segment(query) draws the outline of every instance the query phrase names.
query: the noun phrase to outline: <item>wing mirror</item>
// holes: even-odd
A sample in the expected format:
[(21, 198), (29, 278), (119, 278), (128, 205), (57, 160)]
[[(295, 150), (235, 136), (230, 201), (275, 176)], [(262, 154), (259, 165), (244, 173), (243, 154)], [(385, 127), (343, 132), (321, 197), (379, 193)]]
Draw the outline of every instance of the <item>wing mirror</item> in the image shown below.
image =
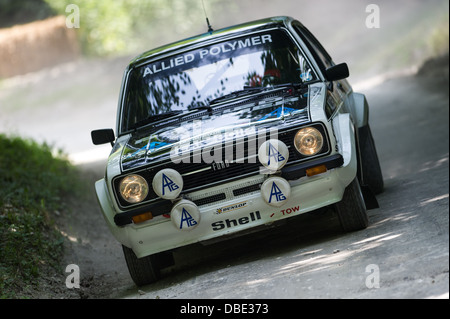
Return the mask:
[(109, 143), (113, 146), (114, 144), (115, 139), (115, 135), (113, 129), (101, 129), (97, 130), (92, 130), (91, 135), (92, 141), (94, 145), (99, 145)]
[(326, 76), (327, 80), (332, 81), (334, 81), (344, 79), (348, 77), (349, 75), (349, 71), (348, 67), (346, 63), (342, 63), (330, 67), (326, 69)]

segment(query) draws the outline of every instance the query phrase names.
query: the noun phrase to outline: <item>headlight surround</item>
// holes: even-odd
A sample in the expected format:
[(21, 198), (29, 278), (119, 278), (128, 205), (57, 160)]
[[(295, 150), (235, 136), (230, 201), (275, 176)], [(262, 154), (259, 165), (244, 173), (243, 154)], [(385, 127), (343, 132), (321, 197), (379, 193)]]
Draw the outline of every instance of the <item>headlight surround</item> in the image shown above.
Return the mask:
[(307, 127), (299, 130), (296, 134), (294, 138), (294, 145), (297, 151), (301, 154), (305, 156), (311, 156), (316, 154), (321, 151), (324, 144), (324, 137), (320, 131), (313, 127)]
[(119, 192), (122, 198), (126, 201), (130, 203), (138, 203), (142, 201), (147, 197), (149, 190), (148, 184), (146, 180), (140, 175), (133, 174), (125, 177), (120, 181), (119, 188)]

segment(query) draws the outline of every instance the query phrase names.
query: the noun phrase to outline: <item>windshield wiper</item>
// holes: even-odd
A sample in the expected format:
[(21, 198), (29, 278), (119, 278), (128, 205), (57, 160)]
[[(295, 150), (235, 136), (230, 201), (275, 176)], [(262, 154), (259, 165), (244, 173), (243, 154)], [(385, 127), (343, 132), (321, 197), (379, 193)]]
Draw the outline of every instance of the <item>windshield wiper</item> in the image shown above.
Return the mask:
[(183, 111), (179, 110), (175, 111), (171, 111), (164, 113), (158, 114), (154, 114), (150, 115), (146, 118), (137, 122), (133, 125), (131, 127), (132, 129), (136, 129), (142, 126), (144, 126), (150, 123), (155, 122), (172, 117), (179, 114), (183, 113)]
[(220, 102), (220, 101), (252, 94), (255, 93), (266, 91), (270, 91), (276, 89), (287, 87), (299, 88), (304, 87), (307, 85), (303, 83), (281, 83), (283, 84), (278, 84), (269, 86), (261, 87), (252, 87), (246, 86), (241, 90), (235, 91), (225, 95), (212, 100), (209, 103), (209, 105)]
[(204, 104), (196, 106), (188, 107), (188, 111), (193, 111), (193, 110), (197, 111), (202, 110), (206, 110), (210, 112), (212, 112), (212, 107), (209, 105), (202, 105)]
[(268, 88), (264, 87), (247, 87), (243, 86), (245, 87), (241, 90), (234, 91), (230, 93), (224, 95), (220, 97), (214, 99), (209, 102), (209, 106), (210, 105), (220, 102), (220, 101), (247, 95), (262, 91)]
[(278, 84), (271, 86), (265, 88), (270, 89), (274, 89), (286, 87), (289, 87), (297, 89), (298, 88), (302, 88), (307, 87), (307, 84), (300, 82), (287, 82), (289, 83), (284, 83)]

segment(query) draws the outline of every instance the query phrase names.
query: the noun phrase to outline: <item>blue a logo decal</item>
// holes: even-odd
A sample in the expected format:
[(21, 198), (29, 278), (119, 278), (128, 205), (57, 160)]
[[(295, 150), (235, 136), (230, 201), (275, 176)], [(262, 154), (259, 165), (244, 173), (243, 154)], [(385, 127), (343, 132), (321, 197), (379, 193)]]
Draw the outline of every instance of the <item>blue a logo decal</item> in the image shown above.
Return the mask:
[(187, 225), (187, 227), (189, 227), (197, 225), (197, 221), (193, 218), (185, 208), (183, 208), (182, 211), (180, 226), (180, 229), (184, 228), (183, 227), (183, 223), (186, 223)]
[(277, 162), (284, 161), (285, 159), (283, 155), (269, 142), (269, 146), (268, 161), (268, 165), (270, 165), (271, 156), (272, 157), (274, 157), (276, 163)]
[(169, 188), (169, 192), (171, 192), (179, 188), (179, 186), (163, 173), (162, 176), (162, 195), (165, 195), (165, 188), (167, 187)]
[(271, 192), (269, 199), (269, 203), (273, 202), (272, 201), (272, 196), (275, 196), (275, 200), (278, 202), (285, 200), (286, 200), (286, 196), (285, 196), (277, 185), (273, 181)]

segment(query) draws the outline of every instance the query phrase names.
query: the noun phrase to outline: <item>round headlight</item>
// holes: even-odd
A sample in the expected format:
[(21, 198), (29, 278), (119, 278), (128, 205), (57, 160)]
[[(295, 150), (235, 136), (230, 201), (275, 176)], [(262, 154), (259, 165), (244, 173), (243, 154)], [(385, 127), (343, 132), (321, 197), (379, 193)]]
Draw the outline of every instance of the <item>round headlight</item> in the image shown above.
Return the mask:
[(123, 199), (130, 203), (138, 203), (144, 200), (148, 194), (149, 188), (147, 183), (145, 179), (138, 175), (129, 175), (121, 180), (119, 187), (121, 195)]
[(315, 128), (311, 127), (306, 127), (308, 128), (303, 128), (299, 130), (296, 134), (294, 138), (294, 145), (298, 152), (305, 156), (309, 156), (317, 154), (322, 148), (323, 144), (323, 137), (319, 130)]

